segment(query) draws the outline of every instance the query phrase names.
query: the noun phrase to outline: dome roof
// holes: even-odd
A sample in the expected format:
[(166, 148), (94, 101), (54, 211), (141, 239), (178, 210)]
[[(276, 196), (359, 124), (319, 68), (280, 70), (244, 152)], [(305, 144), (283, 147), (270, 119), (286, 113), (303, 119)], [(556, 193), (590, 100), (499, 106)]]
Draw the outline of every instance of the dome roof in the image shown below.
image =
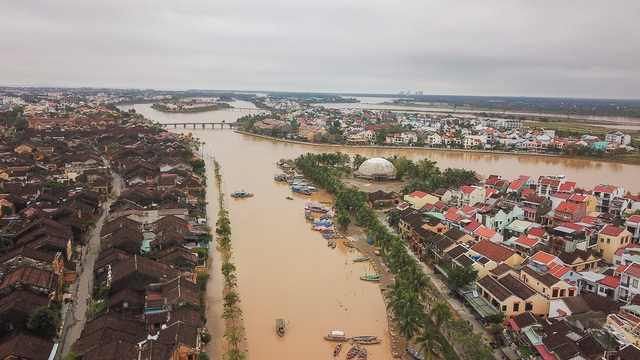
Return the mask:
[(362, 163), (358, 169), (358, 173), (363, 176), (385, 175), (389, 177), (394, 177), (396, 173), (396, 170), (393, 164), (389, 161), (385, 159), (381, 158), (371, 158)]

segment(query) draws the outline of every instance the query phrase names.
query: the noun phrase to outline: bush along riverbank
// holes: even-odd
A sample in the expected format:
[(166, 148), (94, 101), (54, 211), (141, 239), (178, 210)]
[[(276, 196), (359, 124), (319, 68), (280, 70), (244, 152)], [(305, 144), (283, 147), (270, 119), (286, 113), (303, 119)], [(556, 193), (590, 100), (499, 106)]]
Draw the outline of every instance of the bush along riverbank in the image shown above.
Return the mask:
[(220, 252), (222, 261), (221, 270), (224, 277), (225, 285), (223, 291), (223, 312), (221, 316), (225, 321), (225, 328), (223, 336), (227, 340), (228, 346), (228, 350), (223, 354), (223, 358), (229, 360), (242, 360), (246, 359), (246, 355), (238, 348), (244, 337), (244, 328), (242, 325), (242, 310), (240, 306), (240, 299), (236, 289), (237, 285), (236, 266), (231, 262), (232, 254), (231, 229), (229, 215), (225, 200), (225, 194), (222, 189), (222, 179), (219, 163), (215, 160), (213, 161), (216, 185), (219, 193), (218, 204), (219, 209), (215, 232), (217, 239), (218, 251)]

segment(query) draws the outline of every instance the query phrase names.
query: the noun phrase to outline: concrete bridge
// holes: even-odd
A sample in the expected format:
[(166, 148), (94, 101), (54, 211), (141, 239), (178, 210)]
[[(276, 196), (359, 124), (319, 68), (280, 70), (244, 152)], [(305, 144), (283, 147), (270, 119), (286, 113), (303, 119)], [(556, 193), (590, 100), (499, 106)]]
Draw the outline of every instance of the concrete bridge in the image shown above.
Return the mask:
[(187, 122), (165, 123), (161, 124), (163, 127), (168, 128), (173, 126), (173, 128), (177, 128), (180, 126), (184, 128), (188, 128), (187, 127), (195, 129), (198, 128), (206, 129), (210, 126), (211, 129), (216, 129), (216, 126), (219, 125), (220, 129), (224, 129), (225, 126), (227, 126), (231, 129), (235, 128), (240, 125), (236, 122), (228, 123), (224, 121), (220, 122)]

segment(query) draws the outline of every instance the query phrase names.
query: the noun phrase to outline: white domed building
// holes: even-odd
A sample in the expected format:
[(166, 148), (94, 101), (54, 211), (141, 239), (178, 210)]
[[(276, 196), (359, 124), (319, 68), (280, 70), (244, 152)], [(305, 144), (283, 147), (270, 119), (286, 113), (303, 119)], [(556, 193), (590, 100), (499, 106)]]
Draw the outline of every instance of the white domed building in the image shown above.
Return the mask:
[(382, 182), (394, 180), (396, 177), (396, 170), (393, 164), (389, 161), (385, 159), (381, 158), (371, 158), (362, 163), (358, 169), (355, 173), (356, 177), (377, 182)]

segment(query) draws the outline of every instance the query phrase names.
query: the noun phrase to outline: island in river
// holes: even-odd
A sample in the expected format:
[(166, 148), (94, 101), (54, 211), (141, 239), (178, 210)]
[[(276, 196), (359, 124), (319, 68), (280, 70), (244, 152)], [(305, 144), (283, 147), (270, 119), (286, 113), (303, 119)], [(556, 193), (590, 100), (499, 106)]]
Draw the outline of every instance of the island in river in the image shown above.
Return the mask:
[(156, 110), (163, 112), (172, 113), (193, 113), (211, 111), (233, 108), (228, 103), (220, 102), (207, 102), (185, 103), (181, 101), (176, 103), (154, 103), (151, 107)]

